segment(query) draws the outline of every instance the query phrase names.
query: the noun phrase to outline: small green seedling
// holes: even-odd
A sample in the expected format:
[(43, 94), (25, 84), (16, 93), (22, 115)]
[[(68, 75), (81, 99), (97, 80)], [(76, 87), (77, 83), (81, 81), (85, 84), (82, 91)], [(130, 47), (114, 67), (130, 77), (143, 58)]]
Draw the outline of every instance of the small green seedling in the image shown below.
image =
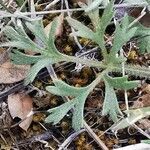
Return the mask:
[[(51, 29), (48, 38), (44, 32), (43, 24), (41, 20), (37, 20), (33, 22), (26, 21), (25, 25), (34, 35), (40, 39), (42, 43), (41, 46), (32, 41), (26, 33), (23, 26), (21, 22), (17, 25), (15, 27), (7, 26), (4, 32), (9, 39), (9, 41), (0, 45), (3, 46), (9, 46), (14, 47), (19, 49), (15, 50), (11, 53), (11, 58), (14, 64), (33, 64), (25, 81), (25, 85), (31, 83), (35, 78), (38, 72), (43, 68), (56, 63), (64, 61), (71, 62), (80, 63), (86, 65), (90, 67), (94, 67), (103, 70), (92, 83), (85, 87), (81, 87), (79, 88), (71, 86), (64, 82), (60, 80), (56, 79), (53, 80), (55, 86), (48, 86), (46, 89), (50, 92), (56, 95), (65, 96), (72, 96), (73, 98), (69, 101), (55, 108), (49, 110), (47, 111), (51, 114), (46, 118), (46, 122), (52, 122), (56, 125), (71, 109), (73, 114), (72, 121), (72, 127), (76, 130), (80, 130), (83, 126), (84, 114), (84, 105), (86, 100), (88, 96), (93, 90), (98, 83), (103, 80), (105, 84), (105, 95), (102, 113), (104, 115), (109, 115), (114, 122), (118, 121), (119, 117), (124, 117), (119, 107), (115, 91), (117, 89), (123, 89), (127, 90), (138, 86), (139, 81), (128, 81), (128, 75), (131, 75), (148, 78), (150, 77), (150, 69), (145, 67), (137, 66), (130, 65), (126, 64), (126, 58), (122, 56), (116, 57), (118, 53), (122, 48), (131, 38), (140, 34), (147, 34), (150, 30), (143, 27), (137, 25), (131, 26), (128, 15), (125, 15), (121, 22), (117, 22), (115, 31), (114, 36), (113, 45), (109, 53), (105, 46), (104, 34), (107, 27), (110, 23), (114, 15), (113, 2), (110, 2), (105, 9), (103, 14), (100, 19), (96, 14), (97, 22), (94, 26), (94, 30), (91, 29), (84, 25), (80, 22), (74, 19), (67, 17), (66, 19), (70, 25), (76, 30), (75, 35), (82, 37), (87, 38), (95, 42), (100, 48), (103, 56), (103, 60), (99, 61), (87, 59), (77, 58), (79, 57), (70, 56), (60, 53), (55, 46), (55, 32), (58, 26), (58, 19), (56, 18), (52, 23)], [(109, 74), (112, 72), (122, 72), (122, 63), (124, 63), (124, 69), (127, 75), (122, 77), (111, 77)], [(25, 54), (21, 50), (31, 50), (38, 53), (36, 56)], [(93, 11), (94, 3), (92, 8), (86, 9), (88, 15), (92, 16), (89, 10)], [(127, 119), (132, 122), (132, 117), (135, 111), (130, 111), (131, 116)], [(125, 127), (129, 125), (124, 119), (123, 122), (127, 123), (124, 125)], [(144, 115), (139, 118), (146, 117)], [(144, 111), (150, 111), (145, 109)]]

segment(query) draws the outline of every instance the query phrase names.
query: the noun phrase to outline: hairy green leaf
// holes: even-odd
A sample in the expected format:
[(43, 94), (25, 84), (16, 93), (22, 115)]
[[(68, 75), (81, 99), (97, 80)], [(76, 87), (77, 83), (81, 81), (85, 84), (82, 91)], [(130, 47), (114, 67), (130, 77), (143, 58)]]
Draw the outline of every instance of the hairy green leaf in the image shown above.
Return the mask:
[(79, 88), (71, 86), (60, 80), (54, 80), (53, 83), (57, 86), (47, 86), (46, 89), (51, 93), (56, 94), (54, 95), (69, 96), (77, 96), (86, 91), (87, 88), (85, 87), (81, 88), (83, 87)]
[(102, 50), (106, 50), (105, 47), (104, 34), (107, 27), (110, 23), (112, 19), (114, 14), (113, 5), (113, 1), (109, 3), (105, 9), (103, 14), (98, 25), (97, 30), (96, 28), (96, 33), (98, 37), (98, 42), (97, 42)]
[(12, 41), (6, 43), (0, 44), (0, 47), (5, 47), (7, 46), (16, 47), (20, 49), (29, 50), (29, 49), (34, 51), (36, 52), (43, 51), (43, 49), (33, 42), (27, 35), (24, 30), (19, 28), (19, 26), (15, 31), (15, 29), (9, 26), (7, 26), (4, 31), (5, 35)]
[(89, 28), (84, 25), (80, 22), (72, 18), (68, 17), (66, 17), (67, 20), (70, 25), (71, 26), (76, 30), (78, 30), (74, 33), (78, 36), (83, 37), (90, 39), (94, 41), (97, 41), (96, 37), (97, 38), (95, 33)]
[(90, 29), (84, 25), (80, 22), (74, 19), (68, 17), (66, 18), (69, 24), (76, 30), (77, 30), (76, 35), (82, 37), (84, 37), (90, 39), (94, 41), (99, 45), (102, 50), (106, 50), (105, 49), (104, 34), (107, 26), (109, 25), (110, 21), (111, 21), (114, 14), (113, 7), (113, 2), (110, 2), (104, 11), (104, 12), (101, 19), (98, 19), (99, 23), (98, 23), (96, 28), (96, 32), (94, 32)]
[(80, 94), (75, 98), (70, 101), (65, 103), (58, 107), (51, 109), (48, 110), (48, 111), (50, 114), (46, 119), (45, 121), (48, 123), (53, 122), (53, 124), (55, 124), (59, 123), (62, 119), (68, 112), (68, 111), (72, 109), (73, 111), (72, 123), (72, 127), (77, 131), (81, 129), (83, 126), (83, 122), (84, 118), (83, 114), (85, 101), (88, 95), (88, 93), (86, 92), (81, 94)]
[(105, 86), (105, 96), (103, 108), (102, 114), (105, 115), (109, 114), (113, 121), (116, 122), (118, 119), (118, 114), (122, 115), (121, 111), (120, 111), (116, 95), (114, 89), (114, 88), (117, 89), (123, 89), (127, 90), (132, 88), (137, 87), (139, 82), (137, 81), (128, 81), (128, 76), (121, 77), (117, 77), (113, 78), (107, 75), (104, 76)]
[(88, 12), (93, 10), (97, 8), (98, 8), (98, 7), (102, 2), (104, 0), (94, 0), (85, 10), (85, 12)]
[(28, 29), (37, 37), (43, 42), (45, 46), (49, 46), (47, 45), (48, 43), (48, 41), (46, 36), (44, 32), (44, 28), (42, 22), (42, 20), (36, 20), (33, 22), (27, 22), (25, 23)]
[(42, 59), (43, 59), (43, 56), (34, 56), (28, 55), (16, 50), (14, 50), (10, 55), (10, 56), (13, 61), (13, 63), (20, 65), (25, 64), (33, 64), (37, 62)]
[(116, 131), (121, 130), (119, 129), (123, 129), (131, 125), (132, 125), (139, 120), (145, 117), (150, 115), (150, 107), (143, 107), (145, 108), (140, 108), (127, 111), (126, 109), (125, 113), (128, 114), (129, 114), (129, 116), (125, 118), (124, 118), (116, 124), (113, 125), (111, 129), (111, 130), (115, 132)]
[[(57, 117), (57, 121), (55, 121), (55, 123), (60, 121), (67, 113), (72, 107), (73, 109), (72, 126), (75, 130), (80, 130), (83, 126), (83, 121), (84, 119), (83, 114), (85, 101), (89, 93), (88, 88), (88, 87), (79, 88), (71, 86), (67, 84), (60, 80), (54, 80), (54, 82), (55, 86), (50, 86), (46, 87), (47, 90), (52, 93), (57, 95), (64, 96), (72, 96), (76, 97), (74, 98), (70, 101), (62, 105), (55, 109), (55, 108), (51, 110), (52, 109), (48, 110), (53, 113), (49, 115), (51, 116), (48, 116), (48, 120), (52, 120), (49, 122), (54, 122), (54, 117)], [(68, 107), (68, 103), (70, 104), (71, 102), (71, 106)], [(73, 107), (74, 105), (74, 109)], [(57, 112), (58, 111), (60, 112)]]
[(74, 101), (73, 100), (68, 102), (67, 102), (63, 104), (60, 106), (56, 107), (52, 109), (49, 109), (48, 111), (50, 114), (45, 120), (46, 123), (51, 123), (51, 121), (54, 125), (55, 124), (59, 123), (62, 119), (68, 112), (70, 110), (74, 107)]
[[(86, 13), (89, 17), (95, 29), (98, 27), (100, 17), (99, 19), (99, 9), (94, 9), (96, 10), (91, 10), (90, 12), (86, 12)], [(84, 8), (85, 9), (90, 6), (91, 6), (92, 2), (92, 0), (88, 0), (85, 5), (85, 3), (79, 3), (80, 7)]]
[[(48, 42), (48, 48), (49, 46), (48, 50), (50, 55), (52, 52), (53, 56), (54, 57), (55, 57), (60, 61), (61, 58), (62, 60), (64, 55), (60, 53), (57, 49), (55, 45), (55, 34), (57, 27), (58, 29), (59, 23), (59, 19), (58, 18), (54, 19), (54, 20), (51, 25), (51, 29), (49, 33)], [(58, 57), (60, 58), (57, 58)]]
[[(79, 88), (71, 86), (60, 80), (54, 80), (54, 82), (55, 86), (47, 86), (46, 89), (50, 92), (57, 95), (64, 96), (74, 96), (75, 98), (71, 100), (72, 104), (73, 105), (74, 105), (72, 121), (72, 127), (76, 130), (78, 130), (83, 127), (83, 113), (85, 101), (89, 93), (88, 88), (89, 87), (81, 87)], [(59, 111), (63, 111), (63, 112), (57, 115), (61, 115), (61, 116), (58, 116), (59, 119), (63, 119), (62, 118), (62, 114), (63, 116), (69, 111), (64, 111), (64, 110), (66, 106), (64, 103), (64, 108), (62, 104), (61, 110), (60, 108)], [(71, 110), (69, 109), (68, 109), (66, 110)], [(53, 119), (53, 116), (52, 117)]]
[(121, 24), (117, 23), (116, 28), (114, 39), (113, 46), (110, 53), (110, 58), (116, 55), (116, 54), (120, 49), (121, 51), (122, 46), (127, 42), (134, 36), (137, 29), (137, 27), (129, 28), (129, 20), (127, 14), (123, 19)]
[[(138, 65), (131, 65), (125, 64), (124, 70), (125, 68), (125, 73), (126, 73), (131, 76), (132, 75), (136, 77), (140, 77), (143, 78), (143, 77), (147, 79), (150, 79), (150, 68), (142, 66), (142, 67)], [(112, 71), (117, 72), (121, 72), (122, 70), (121, 64), (120, 67), (114, 67), (112, 70)]]
[(117, 99), (115, 92), (113, 88), (109, 83), (109, 82), (105, 80), (105, 95), (104, 102), (103, 106), (102, 115), (109, 115), (114, 122), (117, 122), (118, 120), (118, 115), (122, 115), (122, 112), (120, 110)]
[(42, 41), (42, 46), (41, 46), (30, 39), (26, 33), (24, 29), (24, 27), (20, 21), (19, 24), (19, 25), (14, 28), (9, 26), (6, 27), (4, 31), (5, 35), (11, 40), (6, 43), (1, 44), (0, 46), (9, 46), (14, 47), (19, 49), (30, 50), (36, 52), (40, 53), (39, 54), (38, 56), (31, 56), (18, 51), (15, 51), (10, 55), (13, 62), (17, 64), (35, 64), (31, 69), (29, 73), (25, 82), (26, 84), (32, 82), (36, 76), (37, 73), (43, 68), (50, 64), (52, 64), (56, 63), (60, 61), (64, 61), (64, 55), (59, 52), (58, 51), (56, 48), (54, 43), (55, 39), (55, 32), (57, 28), (58, 24), (58, 20), (56, 17), (52, 23), (51, 31), (50, 32), (49, 36), (48, 38), (44, 32), (44, 29), (41, 20), (36, 20), (33, 22), (27, 22), (25, 23), (28, 28), (29, 29), (30, 29), (33, 34)]
[(139, 82), (140, 81), (128, 81), (128, 76), (121, 77), (117, 77), (113, 78), (107, 75), (105, 76), (105, 80), (107, 80), (107, 81), (113, 88), (118, 89), (122, 89), (126, 90), (134, 88), (138, 86)]
[(137, 24), (138, 28), (138, 29), (135, 35), (139, 37), (138, 41), (137, 41), (140, 48), (139, 49), (141, 53), (147, 52), (150, 53), (150, 28), (146, 27), (145, 27), (139, 23)]
[[(25, 50), (30, 50), (38, 53), (38, 56), (31, 56), (20, 51), (14, 51), (14, 53), (11, 53), (11, 58), (15, 64), (21, 64), (34, 64), (33, 65), (25, 81), (26, 85), (27, 84), (33, 81), (39, 71), (43, 68), (48, 66), (62, 61), (79, 63), (98, 68), (98, 69), (102, 68), (103, 70), (93, 82), (87, 86), (79, 88), (71, 86), (64, 82), (55, 78), (54, 82), (55, 86), (49, 86), (45, 88), (49, 91), (54, 94), (62, 96), (70, 96), (74, 98), (72, 100), (57, 107), (49, 110), (50, 115), (46, 118), (46, 122), (53, 122), (54, 124), (58, 123), (71, 109), (73, 115), (72, 120), (72, 125), (75, 130), (79, 130), (82, 126), (83, 128), (84, 105), (88, 95), (95, 87), (99, 83), (102, 78), (105, 84), (105, 96), (102, 114), (105, 115), (109, 115), (115, 123), (118, 119), (118, 115), (122, 115), (121, 111), (120, 111), (116, 95), (114, 89), (130, 89), (136, 87), (138, 83), (137, 81), (128, 81), (127, 76), (123, 77), (115, 77), (113, 78), (105, 74), (112, 71), (122, 72), (122, 67), (121, 63), (126, 61), (125, 57), (120, 57), (116, 58), (117, 53), (128, 40), (137, 34), (138, 35), (147, 34), (149, 30), (144, 29), (144, 31), (137, 31), (137, 26), (133, 27), (129, 22), (128, 16), (124, 17), (121, 23), (117, 23), (116, 28), (112, 49), (110, 49), (110, 53), (105, 47), (106, 43), (104, 39), (105, 31), (112, 19), (114, 14), (113, 5), (113, 1), (110, 2), (105, 9), (103, 14), (101, 18), (99, 18), (98, 10), (93, 10), (100, 1), (96, 2), (87, 8), (90, 9), (89, 16), (92, 16), (92, 11), (94, 17), (97, 18), (96, 23), (93, 23), (94, 29), (93, 31), (89, 28), (84, 25), (80, 22), (76, 20), (71, 18), (67, 18), (68, 23), (76, 30), (76, 35), (90, 39), (98, 44), (102, 52), (103, 57), (103, 61), (99, 62), (94, 60), (84, 59), (72, 56), (68, 56), (60, 53), (57, 49), (55, 45), (55, 33), (58, 26), (58, 18), (54, 19), (52, 23), (50, 31), (48, 37), (44, 32), (44, 28), (41, 20), (36, 20), (33, 22), (25, 22), (25, 25), (18, 21), (18, 26), (14, 27), (7, 26), (4, 32), (8, 36), (9, 41), (0, 45), (1, 46), (9, 46)], [(126, 73), (133, 75), (145, 76), (145, 77), (149, 78), (150, 74), (150, 69), (142, 67), (137, 66), (131, 66), (125, 64), (124, 69)], [(26, 33), (24, 27), (26, 26), (39, 41), (39, 43), (33, 42), (30, 38)]]
[(85, 91), (85, 92), (81, 94), (76, 98), (77, 100), (76, 101), (75, 108), (73, 113), (72, 122), (72, 126), (76, 131), (80, 130), (83, 126), (84, 116), (84, 107), (86, 99), (88, 95), (88, 92)]
[(53, 63), (48, 57), (47, 59), (43, 59), (38, 61), (37, 63), (32, 66), (28, 74), (26, 80), (25, 78), (25, 83), (26, 85), (32, 82), (33, 82), (33, 81), (35, 78), (38, 72), (43, 68), (51, 64), (53, 64)]
[(103, 33), (102, 36), (105, 32), (106, 28), (110, 23), (112, 19), (114, 14), (113, 5), (114, 5), (112, 0), (105, 9), (102, 16), (100, 20), (99, 29), (98, 28), (97, 32), (102, 33)]

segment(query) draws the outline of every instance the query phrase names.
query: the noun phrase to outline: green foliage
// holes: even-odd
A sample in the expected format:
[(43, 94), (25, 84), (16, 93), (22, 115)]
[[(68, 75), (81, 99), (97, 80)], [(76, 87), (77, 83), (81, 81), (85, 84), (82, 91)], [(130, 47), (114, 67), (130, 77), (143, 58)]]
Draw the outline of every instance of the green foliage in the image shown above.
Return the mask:
[(42, 68), (46, 67), (50, 64), (52, 64), (52, 63), (50, 58), (44, 58), (46, 59), (42, 59), (40, 60), (32, 66), (27, 76), (25, 81), (25, 85), (29, 84), (31, 81), (32, 83), (35, 78), (37, 74)]
[(54, 44), (55, 35), (55, 31), (57, 27), (57, 23), (58, 23), (57, 19), (55, 19), (52, 24), (51, 31), (49, 37), (46, 37), (43, 26), (40, 19), (33, 22), (26, 22), (26, 25), (31, 32), (36, 36), (43, 42), (42, 46), (40, 46), (36, 43), (32, 41), (26, 33), (22, 24), (21, 23), (15, 28), (8, 26), (6, 28), (4, 32), (9, 38), (10, 40), (9, 42), (1, 44), (1, 46), (8, 46), (17, 47), (18, 49), (29, 50), (39, 53), (41, 55), (35, 56), (31, 56), (18, 51), (13, 50), (15, 51), (12, 53), (11, 54), (11, 58), (15, 64), (35, 64), (31, 69), (31, 70), (28, 75), (25, 82), (27, 84), (33, 81), (39, 71), (50, 64), (56, 63), (62, 60), (63, 62), (63, 55), (60, 53), (59, 53)]
[[(102, 50), (103, 51), (106, 51), (104, 37), (104, 35), (106, 28), (110, 23), (114, 15), (113, 6), (113, 1), (109, 3), (104, 11), (104, 12), (101, 18), (98, 26), (96, 32), (97, 32), (98, 40), (99, 38), (98, 43), (98, 44)], [(105, 57), (106, 60), (106, 56), (103, 57)], [(103, 53), (104, 56), (104, 52)]]
[(51, 114), (45, 119), (45, 123), (46, 122), (48, 123), (53, 122), (53, 124), (55, 124), (59, 123), (62, 118), (66, 115), (68, 111), (72, 109), (74, 106), (74, 101), (70, 101), (68, 102), (67, 102), (64, 104), (58, 107), (56, 107), (52, 109), (51, 109), (47, 111)]
[(52, 93), (56, 95), (65, 96), (69, 96), (69, 95), (73, 96), (77, 96), (81, 93), (82, 93), (88, 89), (86, 87), (80, 88), (75, 87), (71, 86), (60, 80), (53, 80), (53, 84), (54, 82), (55, 86), (47, 86), (46, 89)]
[(95, 32), (90, 29), (78, 21), (74, 19), (68, 17), (66, 18), (69, 24), (76, 30), (77, 30), (76, 35), (82, 37), (84, 37), (90, 39), (98, 44), (102, 50), (103, 51), (107, 50), (105, 48), (104, 36), (105, 30), (108, 25), (110, 22), (112, 18), (114, 13), (113, 10), (113, 4), (111, 1), (111, 4), (110, 2), (104, 11), (103, 16), (102, 15), (101, 19), (97, 19), (99, 20), (98, 26), (97, 24), (96, 30)]
[[(64, 112), (68, 113), (67, 112), (72, 109), (73, 111), (72, 123), (72, 127), (76, 130), (78, 130), (83, 127), (84, 114), (83, 113), (84, 109), (84, 105), (87, 97), (89, 94), (101, 79), (107, 72), (108, 71), (103, 71), (91, 84), (85, 87), (81, 87), (79, 88), (71, 86), (60, 80), (57, 80), (59, 79), (53, 81), (55, 85), (56, 86), (47, 86), (46, 89), (51, 93), (62, 96), (73, 96), (74, 98), (70, 101), (66, 103), (63, 104), (55, 109), (50, 109), (49, 112), (51, 113), (50, 116), (47, 117), (46, 121), (49, 122), (53, 122), (54, 124), (56, 123), (55, 118), (58, 115), (57, 121), (59, 118), (59, 122), (64, 116)], [(52, 118), (51, 116), (52, 114)], [(54, 115), (55, 117), (53, 117)], [(67, 107), (68, 106), (70, 107)]]
[(21, 27), (17, 26), (15, 30), (14, 28), (10, 26), (6, 26), (4, 31), (5, 35), (11, 40), (9, 42), (1, 44), (1, 47), (6, 46), (16, 47), (20, 49), (25, 49), (26, 51), (26, 49), (30, 50), (30, 49), (35, 52), (39, 52), (43, 51), (43, 49), (33, 42), (27, 35), (22, 27), (21, 25)]
[[(101, 18), (99, 18), (98, 13), (97, 6), (102, 3), (109, 1), (88, 1), (93, 2), (90, 6), (85, 6), (85, 10), (90, 17), (95, 16), (96, 20), (96, 24), (92, 19), (94, 30), (93, 30), (84, 25), (80, 22), (76, 20), (69, 17), (66, 18), (69, 24), (76, 30), (75, 34), (78, 36), (90, 39), (98, 44), (101, 50), (103, 57), (103, 61), (93, 61), (88, 59), (84, 59), (76, 57), (63, 54), (58, 51), (55, 45), (55, 33), (58, 26), (58, 20), (57, 18), (52, 21), (51, 29), (48, 38), (44, 32), (44, 28), (41, 20), (36, 20), (33, 22), (26, 22), (22, 25), (21, 21), (20, 23), (14, 27), (8, 26), (5, 29), (4, 34), (8, 37), (9, 41), (5, 43), (1, 43), (0, 47), (5, 46), (9, 46), (17, 48), (10, 55), (13, 62), (19, 65), (22, 64), (29, 64), (33, 65), (31, 68), (25, 81), (26, 84), (28, 84), (34, 80), (38, 72), (43, 68), (48, 66), (62, 61), (80, 63), (88, 66), (103, 69), (92, 83), (85, 87), (81, 87), (79, 88), (71, 86), (64, 82), (60, 80), (56, 79), (53, 80), (54, 86), (47, 86), (46, 89), (53, 94), (61, 96), (70, 96), (73, 98), (71, 100), (55, 108), (50, 109), (47, 111), (51, 114), (46, 118), (46, 122), (52, 122), (56, 125), (70, 110), (72, 113), (72, 126), (75, 130), (79, 130), (83, 126), (84, 114), (84, 105), (87, 98), (90, 93), (101, 80), (103, 80), (105, 84), (105, 95), (103, 108), (102, 113), (104, 115), (109, 115), (114, 122), (118, 121), (119, 117), (123, 115), (119, 107), (116, 94), (114, 89), (123, 89), (127, 90), (135, 87), (138, 85), (138, 81), (128, 81), (128, 76), (120, 77), (114, 77), (109, 76), (109, 72), (122, 72), (122, 63), (125, 63), (124, 69), (127, 74), (137, 76), (149, 78), (150, 74), (150, 69), (138, 66), (128, 65), (124, 62), (127, 60), (123, 57), (116, 57), (117, 52), (122, 49), (123, 45), (136, 35), (149, 34), (149, 30), (144, 27), (131, 27), (130, 25), (128, 16), (126, 15), (121, 22), (117, 22), (115, 31), (114, 36), (113, 45), (109, 53), (105, 46), (104, 34), (107, 27), (111, 22), (114, 15), (113, 2), (110, 2), (105, 9)], [(39, 39), (41, 45), (35, 42), (29, 38), (24, 29), (26, 26), (32, 33), (35, 37)], [(125, 119), (127, 119), (132, 122), (137, 121), (137, 116), (138, 112), (132, 110), (128, 113), (132, 115)], [(125, 127), (131, 124), (124, 119), (121, 123), (121, 127), (119, 126), (113, 129), (119, 129)], [(39, 54), (37, 56), (25, 54), (23, 50), (30, 50)], [(144, 117), (148, 109), (143, 109), (140, 111), (144, 112)]]
[(137, 81), (130, 81), (126, 80), (129, 78), (127, 76), (121, 77), (117, 77), (113, 78), (107, 75), (104, 76), (105, 86), (105, 97), (103, 107), (102, 114), (105, 115), (109, 114), (113, 121), (116, 122), (118, 121), (118, 117), (116, 116), (121, 115), (122, 117), (121, 109), (120, 111), (116, 95), (114, 89), (114, 88), (117, 89), (125, 89), (127, 90), (135, 87), (139, 84), (138, 83)]
[(122, 20), (120, 24), (118, 23), (117, 22), (116, 29), (114, 37), (113, 46), (110, 53), (110, 57), (108, 57), (114, 59), (114, 57), (126, 42), (127, 42), (134, 36), (137, 29), (137, 27), (129, 28), (129, 19), (127, 15), (122, 19)]
[[(54, 82), (55, 86), (48, 86), (46, 89), (51, 93), (62, 96), (72, 96), (76, 97), (74, 98), (70, 101), (56, 108), (52, 109), (49, 110), (50, 114), (51, 112), (50, 116), (47, 117), (46, 122), (53, 122), (55, 124), (59, 122), (65, 115), (69, 110), (73, 109), (73, 112), (72, 125), (75, 130), (79, 130), (82, 126), (83, 128), (83, 113), (85, 101), (89, 93), (89, 88), (87, 87), (79, 88), (73, 87), (67, 84), (60, 80), (54, 80)], [(57, 117), (57, 121), (56, 119)]]
[(85, 9), (85, 12), (87, 12), (91, 11), (95, 9), (101, 4), (103, 4), (105, 6), (110, 2), (107, 0), (93, 0), (91, 4)]
[(118, 120), (118, 115), (121, 115), (122, 117), (121, 109), (120, 111), (117, 99), (115, 92), (113, 88), (109, 83), (110, 82), (105, 81), (105, 97), (103, 106), (102, 115), (110, 115), (111, 119), (115, 122), (119, 121)]
[[(39, 38), (42, 43), (42, 46), (37, 43), (33, 42), (26, 33), (24, 29), (24, 27), (20, 21), (19, 25), (14, 28), (10, 26), (7, 26), (4, 31), (5, 35), (9, 38), (9, 41), (5, 43), (0, 44), (0, 47), (4, 47), (8, 46), (15, 47), (22, 50), (29, 50), (40, 54), (37, 56), (33, 56), (22, 53), (21, 51), (15, 50), (10, 54), (12, 61), (17, 64), (32, 64), (37, 63), (31, 69), (31, 71), (27, 77), (25, 83), (28, 84), (33, 81), (37, 73), (43, 68), (50, 64), (53, 64), (62, 61), (79, 62), (86, 63), (86, 60), (84, 60), (77, 58), (73, 58), (60, 53), (56, 48), (54, 43), (55, 39), (55, 32), (58, 25), (58, 19), (56, 18), (52, 23), (51, 29), (48, 38), (44, 32), (43, 24), (42, 24), (41, 20), (36, 20), (33, 22), (27, 22), (25, 23), (27, 27), (35, 36)], [(89, 61), (89, 64), (93, 65), (92, 61)], [(98, 63), (94, 62), (94, 64), (98, 64), (99, 65)]]
[[(85, 13), (87, 15), (88, 15), (95, 29), (96, 29), (99, 23), (99, 18), (100, 20), (99, 15), (99, 9), (98, 8)], [(84, 8), (85, 10), (89, 7), (90, 7), (93, 1), (94, 0), (87, 0), (86, 4), (84, 3), (79, 3), (80, 7)]]
[(143, 108), (135, 109), (127, 111), (124, 112), (129, 115), (127, 116), (129, 117), (124, 118), (116, 124), (111, 127), (113, 128), (111, 128), (114, 132), (127, 127), (134, 124), (134, 123), (143, 118), (150, 115), (150, 107), (145, 107)]
[(80, 22), (72, 18), (68, 17), (66, 17), (67, 20), (70, 25), (76, 30), (78, 31), (74, 33), (76, 34), (75, 35), (82, 37), (84, 37), (90, 39), (91, 39), (91, 40), (96, 42), (97, 41), (97, 37), (96, 33), (95, 33), (89, 28), (84, 25)]
[(137, 35), (139, 38), (138, 43), (140, 52), (142, 53), (146, 52), (150, 53), (150, 28), (146, 27), (145, 27), (139, 23), (137, 24), (138, 28), (138, 29), (135, 35)]
[[(150, 68), (143, 66), (135, 65), (131, 65), (125, 64), (124, 69), (125, 69), (125, 73), (127, 73), (127, 74), (132, 76), (133, 74), (133, 76), (143, 78), (150, 79)], [(122, 68), (121, 70), (121, 65), (119, 69), (119, 67), (114, 67), (113, 70), (115, 72), (121, 72)]]
[(14, 50), (10, 55), (11, 58), (13, 63), (16, 64), (20, 65), (23, 64), (33, 64), (44, 58), (43, 56), (33, 56), (25, 54), (19, 51)]
[(136, 86), (140, 83), (137, 81), (128, 81), (128, 76), (121, 77), (117, 77), (113, 78), (107, 75), (106, 74), (105, 79), (110, 85), (111, 86), (116, 89), (125, 89), (126, 90), (131, 89), (135, 87), (138, 87)]

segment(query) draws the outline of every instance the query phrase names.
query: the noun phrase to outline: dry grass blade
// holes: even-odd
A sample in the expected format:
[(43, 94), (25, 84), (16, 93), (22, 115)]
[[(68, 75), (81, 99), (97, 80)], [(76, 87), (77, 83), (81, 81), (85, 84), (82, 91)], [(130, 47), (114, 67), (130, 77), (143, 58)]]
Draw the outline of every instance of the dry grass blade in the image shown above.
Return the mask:
[(99, 146), (100, 147), (104, 150), (109, 150), (106, 146), (99, 138), (93, 131), (85, 121), (84, 122), (84, 126), (89, 135), (90, 135)]

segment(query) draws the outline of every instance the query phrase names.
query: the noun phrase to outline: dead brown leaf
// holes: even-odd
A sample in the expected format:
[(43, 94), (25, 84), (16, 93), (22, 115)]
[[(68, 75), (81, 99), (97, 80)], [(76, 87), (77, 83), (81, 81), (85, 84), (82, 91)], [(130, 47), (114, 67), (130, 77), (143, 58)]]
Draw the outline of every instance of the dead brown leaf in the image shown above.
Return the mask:
[(4, 48), (0, 48), (0, 65), (7, 61), (9, 57), (8, 50), (7, 50)]
[(141, 93), (145, 93), (150, 95), (150, 84), (145, 84), (140, 88), (142, 88)]
[(134, 108), (148, 107), (150, 106), (150, 94), (146, 94), (142, 96), (141, 96), (134, 102), (133, 107)]
[(29, 72), (30, 66), (28, 65), (15, 65), (9, 62), (9, 61), (7, 62), (6, 62), (1, 65), (0, 66), (0, 84), (4, 83), (5, 84), (9, 84), (17, 82), (22, 80), (26, 77), (28, 70)]
[[(32, 104), (32, 100), (30, 96), (26, 95), (23, 93), (19, 93), (17, 94), (12, 94), (8, 96), (8, 106), (10, 113), (12, 117), (12, 118), (19, 117), (21, 119), (22, 119), (26, 118), (28, 114), (32, 111), (33, 106)], [(19, 124), (19, 125), (23, 130), (27, 131), (27, 130), (29, 127), (32, 121), (32, 118), (34, 117), (31, 116), (29, 117)]]
[(146, 118), (144, 119), (139, 120), (140, 125), (139, 126), (143, 129), (150, 129), (150, 120)]

